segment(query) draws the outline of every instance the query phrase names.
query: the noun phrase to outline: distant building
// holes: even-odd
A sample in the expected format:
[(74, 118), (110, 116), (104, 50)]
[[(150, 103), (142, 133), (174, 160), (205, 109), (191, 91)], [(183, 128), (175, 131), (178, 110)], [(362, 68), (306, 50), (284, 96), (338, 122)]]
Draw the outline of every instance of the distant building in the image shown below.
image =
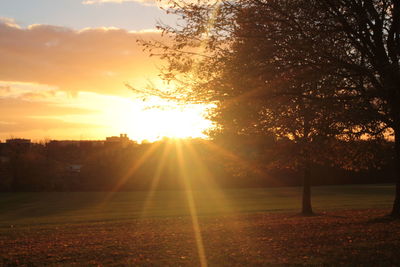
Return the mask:
[(52, 140), (46, 145), (49, 147), (59, 147), (57, 148), (63, 147), (67, 147), (69, 146), (86, 148), (89, 147), (95, 147), (102, 146), (104, 143), (104, 141), (92, 140)]
[(29, 139), (25, 139), (15, 138), (13, 139), (8, 139), (6, 140), (6, 144), (17, 145), (31, 145), (31, 140)]
[(93, 147), (98, 147), (103, 146), (105, 141), (99, 140), (83, 140), (81, 141), (80, 142), (80, 147), (86, 148)]
[(9, 156), (7, 152), (7, 144), (5, 143), (0, 142), (0, 163), (5, 163), (9, 162)]
[(130, 141), (128, 137), (127, 138), (127, 134), (120, 134), (120, 136), (116, 136), (106, 137), (106, 142), (123, 142)]
[(131, 141), (128, 137), (127, 134), (120, 134), (120, 136), (115, 136), (107, 137), (105, 143), (105, 144), (110, 145), (120, 145), (124, 146), (128, 145)]
[(67, 169), (68, 172), (73, 173), (80, 173), (83, 166), (82, 164), (68, 164)]
[(73, 140), (52, 140), (46, 145), (52, 147), (52, 146), (56, 147), (60, 147), (73, 146), (79, 147), (79, 141)]
[(22, 152), (27, 150), (31, 147), (32, 143), (30, 139), (27, 139), (15, 138), (13, 139), (7, 139), (5, 144), (6, 148), (7, 149), (11, 149), (18, 152)]

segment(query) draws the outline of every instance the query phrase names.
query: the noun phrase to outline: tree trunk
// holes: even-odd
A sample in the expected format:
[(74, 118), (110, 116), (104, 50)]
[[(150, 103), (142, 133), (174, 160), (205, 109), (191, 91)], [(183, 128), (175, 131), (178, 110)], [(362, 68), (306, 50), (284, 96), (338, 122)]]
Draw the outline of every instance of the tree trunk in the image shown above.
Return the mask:
[(303, 178), (303, 188), (302, 211), (302, 215), (313, 215), (311, 203), (311, 188), (310, 155), (310, 145), (311, 145), (309, 137), (310, 131), (310, 120), (309, 105), (304, 102), (308, 100), (303, 98), (301, 104), (305, 105), (302, 108), (304, 122), (303, 120), (303, 124), (303, 148), (303, 164), (304, 169)]
[(394, 129), (395, 133), (395, 160), (394, 164), (395, 168), (396, 185), (395, 194), (395, 198), (392, 211), (391, 216), (400, 218), (400, 127), (397, 127)]
[(311, 178), (309, 166), (306, 166), (304, 170), (303, 182), (302, 211), (302, 215), (313, 215), (312, 207), (311, 202)]

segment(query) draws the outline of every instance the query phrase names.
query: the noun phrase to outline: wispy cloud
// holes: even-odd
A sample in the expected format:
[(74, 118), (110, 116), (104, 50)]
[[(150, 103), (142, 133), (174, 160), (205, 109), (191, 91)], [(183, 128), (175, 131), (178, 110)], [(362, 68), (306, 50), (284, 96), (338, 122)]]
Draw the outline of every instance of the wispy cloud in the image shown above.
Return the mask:
[[(158, 0), (85, 0), (81, 3), (87, 5), (101, 4), (110, 3), (117, 3), (121, 4), (122, 3), (132, 2), (139, 3), (144, 5), (159, 6), (167, 7), (171, 7), (173, 5), (166, 0), (162, 1)], [(188, 3), (195, 3), (198, 1), (196, 0), (181, 0), (181, 2)], [(213, 3), (215, 3), (221, 0), (210, 0), (206, 2)], [(202, 0), (205, 2), (207, 1)]]
[(20, 27), (13, 18), (4, 17), (0, 17), (0, 23), (7, 25), (7, 26), (16, 28), (20, 28)]
[(56, 95), (55, 91), (49, 91), (48, 86), (43, 87), (39, 85), (24, 83), (20, 84), (16, 82), (10, 83), (0, 82), (0, 88), (7, 88), (0, 93), (0, 138), (5, 139), (14, 136), (29, 136), (39, 138), (71, 132), (71, 134), (78, 137), (82, 129), (89, 129), (95, 132), (100, 126), (93, 123), (89, 120), (85, 122), (66, 121), (62, 118), (67, 115), (78, 116), (94, 116), (100, 112), (93, 109), (89, 109), (84, 106), (68, 106), (64, 104), (68, 98), (61, 98)]
[(119, 3), (134, 2), (143, 4), (148, 5), (156, 5), (156, 0), (86, 0), (82, 2), (82, 3), (86, 5), (100, 4), (107, 3)]
[[(81, 139), (99, 138), (125, 131), (126, 121), (120, 120), (127, 114), (139, 114), (142, 107), (127, 100), (123, 96), (134, 96), (123, 84), (128, 81), (135, 86), (146, 85), (148, 79), (157, 78), (159, 61), (149, 58), (147, 54), (142, 52), (142, 47), (137, 44), (137, 39), (160, 39), (160, 33), (153, 31), (130, 32), (115, 28), (88, 28), (81, 30), (73, 30), (68, 28), (46, 25), (32, 25), (28, 27), (20, 27), (11, 20), (1, 19), (0, 24), (0, 122), (0, 140), (13, 136), (40, 139), (48, 137), (61, 139), (66, 138)], [(116, 113), (117, 107), (124, 107)]]
[(39, 84), (0, 81), (0, 88), (5, 89), (0, 91), (0, 139), (6, 139), (12, 137), (27, 137), (39, 140), (46, 138), (63, 139), (96, 139), (115, 134), (119, 132), (126, 132), (126, 126), (115, 124), (123, 115), (129, 112), (132, 120), (139, 111), (140, 113), (141, 107), (126, 98), (115, 96), (104, 95), (92, 92), (80, 92), (73, 96), (68, 92), (64, 92), (48, 86)]
[[(162, 64), (155, 58), (149, 58), (147, 54), (142, 51), (142, 47), (137, 44), (137, 39), (160, 39), (160, 33), (153, 31), (129, 32), (125, 30), (114, 28), (89, 28), (78, 31), (63, 27), (44, 25), (32, 25), (26, 28), (15, 27), (12, 23), (1, 20), (0, 25), (0, 57), (3, 61), (0, 65), (0, 81), (12, 81), (45, 84), (70, 92), (89, 91), (110, 94), (126, 94), (131, 93), (124, 87), (124, 82), (147, 84), (147, 79), (157, 77), (158, 70), (156, 65)], [(2, 87), (1, 91), (6, 90)]]

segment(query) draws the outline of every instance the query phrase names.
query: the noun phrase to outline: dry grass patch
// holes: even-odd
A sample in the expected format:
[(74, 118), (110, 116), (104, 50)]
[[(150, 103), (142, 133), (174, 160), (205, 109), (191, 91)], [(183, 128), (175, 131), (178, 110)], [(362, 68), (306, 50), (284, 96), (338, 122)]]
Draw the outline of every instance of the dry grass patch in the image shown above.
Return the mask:
[[(376, 209), (374, 210), (344, 210), (327, 212), (313, 217), (301, 217), (293, 214), (271, 213), (244, 214), (215, 216), (203, 216), (199, 218), (207, 261), (210, 266), (224, 266), (228, 265), (245, 266), (280, 264), (379, 265), (383, 266), (400, 265), (400, 220), (380, 220), (389, 210)], [(0, 265), (27, 265), (31, 266), (54, 265), (120, 265), (163, 266), (195, 266), (199, 264), (197, 249), (190, 217), (138, 219), (114, 222), (38, 225), (34, 226), (24, 225), (0, 228)]]

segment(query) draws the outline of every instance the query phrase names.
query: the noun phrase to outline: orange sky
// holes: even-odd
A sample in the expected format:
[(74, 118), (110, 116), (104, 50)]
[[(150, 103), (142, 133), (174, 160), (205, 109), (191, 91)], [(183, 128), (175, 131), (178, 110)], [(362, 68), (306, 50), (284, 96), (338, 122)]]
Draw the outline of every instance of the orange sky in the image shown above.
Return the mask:
[[(163, 136), (192, 137), (202, 136), (202, 130), (210, 126), (210, 122), (204, 120), (203, 116), (205, 107), (199, 106), (190, 106), (178, 109), (173, 105), (169, 105), (163, 110), (148, 108), (161, 103), (154, 98), (143, 102), (124, 86), (125, 81), (135, 87), (143, 88), (149, 83), (161, 84), (157, 75), (162, 62), (145, 54), (137, 43), (138, 39), (160, 39), (159, 33), (152, 29), (132, 30), (110, 27), (83, 27), (79, 29), (63, 26), (36, 24), (21, 26), (14, 18), (3, 17), (0, 11), (0, 99), (0, 140), (12, 137), (30, 138), (35, 140), (52, 139), (103, 139), (107, 136), (126, 132), (132, 139), (140, 141), (144, 139), (154, 140)], [(102, 1), (83, 1), (76, 4), (94, 6)], [(152, 1), (129, 1), (138, 4), (150, 5)], [(121, 5), (125, 3), (101, 3), (99, 5)], [(46, 1), (40, 0), (44, 6)]]

